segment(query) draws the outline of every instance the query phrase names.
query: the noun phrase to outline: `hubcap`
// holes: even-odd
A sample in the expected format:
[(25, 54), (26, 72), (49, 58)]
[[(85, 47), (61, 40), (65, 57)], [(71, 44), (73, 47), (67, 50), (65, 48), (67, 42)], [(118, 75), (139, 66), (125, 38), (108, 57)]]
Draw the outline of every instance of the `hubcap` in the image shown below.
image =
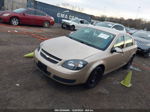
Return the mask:
[(46, 27), (49, 27), (49, 23), (47, 22), (46, 21), (44, 26)]
[(13, 25), (18, 25), (19, 24), (19, 20), (16, 18), (14, 18), (11, 20)]

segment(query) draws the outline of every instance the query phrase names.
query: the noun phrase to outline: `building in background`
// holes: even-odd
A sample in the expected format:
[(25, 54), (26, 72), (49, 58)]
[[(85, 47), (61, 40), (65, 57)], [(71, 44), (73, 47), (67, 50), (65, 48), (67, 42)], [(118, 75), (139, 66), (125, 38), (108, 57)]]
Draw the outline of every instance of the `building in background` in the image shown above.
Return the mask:
[(66, 19), (79, 18), (84, 19), (90, 22), (91, 22), (91, 15), (80, 12), (73, 10), (65, 8), (64, 8), (57, 6), (49, 4), (48, 4), (34, 0), (0, 0), (0, 10), (12, 10), (20, 8), (34, 8), (42, 11), (53, 17), (54, 17), (56, 23), (61, 23), (62, 19)]
[[(4, 9), (7, 10), (12, 10), (20, 8), (26, 8), (27, 6), (27, 0), (3, 0), (4, 1)], [(1, 0), (0, 1), (3, 1)]]
[(4, 10), (4, 0), (0, 0), (0, 10)]
[(91, 15), (80, 12), (65, 8), (60, 7), (53, 5), (48, 4), (34, 0), (28, 0), (27, 3), (27, 7), (32, 8), (34, 8), (42, 11), (53, 17), (54, 17), (56, 23), (61, 23), (62, 19), (66, 19), (79, 18), (84, 19), (90, 22), (91, 22)]

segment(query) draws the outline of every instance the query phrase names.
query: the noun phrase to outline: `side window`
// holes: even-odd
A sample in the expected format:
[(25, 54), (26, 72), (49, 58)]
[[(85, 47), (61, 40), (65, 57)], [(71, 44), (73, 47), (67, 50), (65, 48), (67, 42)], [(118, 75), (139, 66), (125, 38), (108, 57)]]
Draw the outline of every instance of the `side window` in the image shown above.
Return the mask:
[(39, 11), (35, 11), (37, 16), (47, 16), (45, 14)]
[(125, 47), (129, 47), (133, 45), (133, 41), (132, 37), (128, 36), (130, 35), (125, 35)]
[(84, 20), (84, 24), (88, 24), (90, 23), (86, 20)]
[(119, 25), (116, 25), (112, 27), (115, 29), (121, 31), (125, 30), (124, 29), (123, 27)]
[(120, 36), (116, 41), (114, 47), (118, 47), (122, 49), (124, 48), (124, 42), (125, 44), (124, 37), (125, 36)]
[(35, 11), (33, 10), (29, 10), (25, 13), (31, 15), (35, 15)]

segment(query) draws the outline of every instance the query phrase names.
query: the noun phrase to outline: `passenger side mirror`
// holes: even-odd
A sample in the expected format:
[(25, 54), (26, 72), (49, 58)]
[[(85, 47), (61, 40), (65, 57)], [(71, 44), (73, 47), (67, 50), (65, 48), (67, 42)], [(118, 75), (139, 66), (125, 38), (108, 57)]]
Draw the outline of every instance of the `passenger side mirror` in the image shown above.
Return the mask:
[(121, 48), (117, 47), (113, 47), (111, 50), (111, 53), (115, 53), (113, 52), (119, 53), (123, 53), (123, 50)]

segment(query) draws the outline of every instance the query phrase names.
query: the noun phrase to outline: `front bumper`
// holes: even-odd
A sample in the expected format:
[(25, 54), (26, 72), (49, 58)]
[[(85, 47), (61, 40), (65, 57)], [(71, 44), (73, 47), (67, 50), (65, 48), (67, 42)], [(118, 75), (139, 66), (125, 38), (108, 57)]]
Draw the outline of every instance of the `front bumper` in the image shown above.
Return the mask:
[(9, 23), (10, 18), (8, 17), (10, 16), (0, 16), (0, 22), (2, 22)]
[[(85, 78), (86, 75), (84, 74), (88, 74), (85, 72), (88, 70), (84, 70), (84, 67), (83, 70), (75, 71), (67, 69), (61, 66), (63, 62), (63, 61), (60, 62), (56, 64), (50, 62), (43, 58), (37, 50), (35, 50), (35, 61), (38, 67), (39, 68), (46, 73), (45, 74), (45, 75), (54, 80), (60, 83), (69, 85), (73, 85), (85, 83), (86, 79)], [(40, 62), (40, 66), (39, 64)]]

